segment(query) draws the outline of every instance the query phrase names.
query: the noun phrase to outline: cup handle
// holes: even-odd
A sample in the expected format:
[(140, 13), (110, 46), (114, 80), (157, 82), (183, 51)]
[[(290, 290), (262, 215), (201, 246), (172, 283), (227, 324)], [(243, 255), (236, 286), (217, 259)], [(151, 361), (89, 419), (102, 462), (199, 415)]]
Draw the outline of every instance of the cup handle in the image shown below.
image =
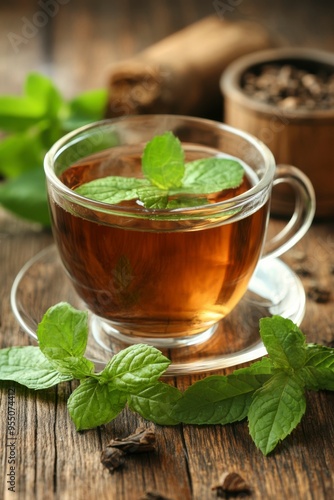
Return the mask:
[(273, 186), (283, 183), (289, 184), (293, 189), (295, 193), (295, 205), (293, 214), (284, 227), (279, 233), (266, 242), (266, 251), (261, 258), (273, 258), (278, 257), (290, 249), (303, 237), (310, 227), (314, 217), (316, 205), (315, 193), (312, 185), (309, 179), (304, 173), (294, 166), (282, 164), (277, 166), (273, 184)]

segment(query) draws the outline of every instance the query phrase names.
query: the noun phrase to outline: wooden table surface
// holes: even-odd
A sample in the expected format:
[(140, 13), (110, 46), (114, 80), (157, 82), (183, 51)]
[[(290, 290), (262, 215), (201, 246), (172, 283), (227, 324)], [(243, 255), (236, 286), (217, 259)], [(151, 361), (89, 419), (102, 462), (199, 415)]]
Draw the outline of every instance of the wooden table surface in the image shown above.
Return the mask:
[[(197, 426), (156, 427), (157, 451), (131, 457), (124, 468), (111, 475), (100, 461), (101, 452), (111, 438), (127, 436), (141, 424), (148, 428), (151, 424), (129, 411), (124, 411), (115, 421), (99, 429), (78, 433), (68, 415), (66, 401), (73, 387), (68, 383), (36, 393), (14, 383), (0, 383), (0, 499), (95, 499), (137, 500), (147, 498), (190, 499), (203, 500), (217, 498), (217, 492), (211, 489), (222, 473), (234, 471), (240, 473), (250, 485), (253, 499), (329, 499), (334, 497), (334, 394), (328, 392), (310, 393), (307, 398), (307, 413), (298, 427), (269, 457), (264, 457), (255, 447), (249, 435), (246, 422), (227, 426)], [(2, 0), (0, 10), (0, 92), (19, 92), (26, 73), (33, 69), (45, 72), (53, 77), (64, 93), (70, 96), (79, 91), (104, 85), (107, 64), (131, 55), (150, 44), (208, 14), (214, 13), (214, 3), (197, 1), (104, 1), (54, 0), (59, 8), (56, 14), (15, 52), (8, 42), (8, 32), (20, 33), (25, 19), (31, 19), (40, 8), (37, 3), (21, 0)], [(308, 296), (305, 316), (301, 326), (309, 341), (334, 342), (334, 224), (332, 220), (314, 222), (307, 236), (282, 259), (294, 270), (309, 269), (300, 275)], [(24, 263), (39, 251), (53, 243), (49, 232), (0, 210), (0, 348), (34, 343), (20, 328), (10, 307), (10, 292), (13, 280)], [(323, 8), (323, 29), (312, 24), (314, 13), (310, 8), (313, 2), (297, 2), (293, 5), (283, 2), (272, 2), (270, 11), (264, 2), (231, 2), (226, 3), (234, 6), (230, 16), (259, 18), (278, 30), (284, 38), (296, 43), (334, 49), (334, 40), (329, 19), (330, 7)], [(8, 407), (14, 396), (15, 406), (15, 493), (8, 490), (10, 444), (7, 432)], [(314, 287), (330, 293), (327, 302), (318, 302)], [(180, 389), (192, 381), (190, 376), (175, 380)], [(279, 227), (280, 221), (273, 221), (273, 226)]]

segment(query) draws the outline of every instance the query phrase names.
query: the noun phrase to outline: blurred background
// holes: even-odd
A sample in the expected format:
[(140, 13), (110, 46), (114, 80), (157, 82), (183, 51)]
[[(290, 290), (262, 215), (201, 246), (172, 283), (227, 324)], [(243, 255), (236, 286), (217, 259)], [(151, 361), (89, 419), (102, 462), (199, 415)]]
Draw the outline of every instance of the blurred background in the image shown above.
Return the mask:
[(127, 58), (172, 33), (208, 15), (215, 15), (228, 20), (252, 20), (264, 25), (279, 39), (281, 44), (321, 48), (334, 51), (334, 2), (329, 0), (215, 0), (211, 1), (197, 0), (62, 0), (0, 0), (0, 93), (19, 93), (28, 71), (36, 70), (52, 77), (55, 82), (66, 96), (72, 96), (76, 92), (106, 85), (109, 64)]

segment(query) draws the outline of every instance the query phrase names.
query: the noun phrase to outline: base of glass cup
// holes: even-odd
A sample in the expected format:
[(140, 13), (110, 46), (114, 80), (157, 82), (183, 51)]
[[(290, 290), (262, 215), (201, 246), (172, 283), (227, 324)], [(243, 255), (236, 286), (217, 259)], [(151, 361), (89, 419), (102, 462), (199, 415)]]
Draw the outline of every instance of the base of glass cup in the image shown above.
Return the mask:
[(90, 324), (93, 337), (98, 345), (109, 352), (113, 352), (113, 349), (110, 344), (115, 341), (128, 345), (138, 344), (143, 343), (162, 349), (187, 347), (201, 344), (209, 340), (216, 330), (218, 325), (216, 324), (204, 331), (195, 335), (179, 337), (158, 338), (156, 337), (143, 337), (135, 335), (128, 335), (120, 332), (109, 323), (98, 316), (92, 315)]

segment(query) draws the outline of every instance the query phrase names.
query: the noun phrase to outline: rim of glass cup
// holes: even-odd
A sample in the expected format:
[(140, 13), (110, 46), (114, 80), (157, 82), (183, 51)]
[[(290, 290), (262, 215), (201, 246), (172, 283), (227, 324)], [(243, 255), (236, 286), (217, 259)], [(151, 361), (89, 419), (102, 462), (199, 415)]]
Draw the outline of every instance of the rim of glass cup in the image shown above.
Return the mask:
[[(137, 218), (150, 218), (153, 214), (162, 219), (170, 219), (172, 213), (177, 218), (187, 219), (187, 217), (196, 218), (218, 215), (223, 216), (225, 212), (229, 216), (232, 208), (240, 210), (252, 200), (269, 190), (273, 180), (276, 166), (273, 154), (265, 144), (254, 136), (236, 128), (217, 121), (204, 118), (167, 114), (161, 115), (150, 114), (146, 115), (135, 115), (102, 120), (80, 127), (65, 135), (54, 143), (44, 157), (44, 170), (47, 179), (58, 192), (68, 200), (72, 201), (84, 207), (95, 211), (126, 216), (133, 216)], [(154, 119), (162, 119), (167, 118), (172, 121), (182, 121), (191, 124), (201, 123), (210, 127), (230, 133), (243, 139), (256, 149), (263, 159), (265, 170), (261, 179), (247, 191), (237, 196), (223, 201), (191, 207), (168, 209), (146, 209), (142, 206), (132, 207), (106, 203), (82, 196), (61, 182), (53, 168), (55, 160), (68, 148), (89, 136), (91, 130), (110, 127), (125, 121), (129, 122)], [(67, 168), (71, 167), (70, 163)]]

